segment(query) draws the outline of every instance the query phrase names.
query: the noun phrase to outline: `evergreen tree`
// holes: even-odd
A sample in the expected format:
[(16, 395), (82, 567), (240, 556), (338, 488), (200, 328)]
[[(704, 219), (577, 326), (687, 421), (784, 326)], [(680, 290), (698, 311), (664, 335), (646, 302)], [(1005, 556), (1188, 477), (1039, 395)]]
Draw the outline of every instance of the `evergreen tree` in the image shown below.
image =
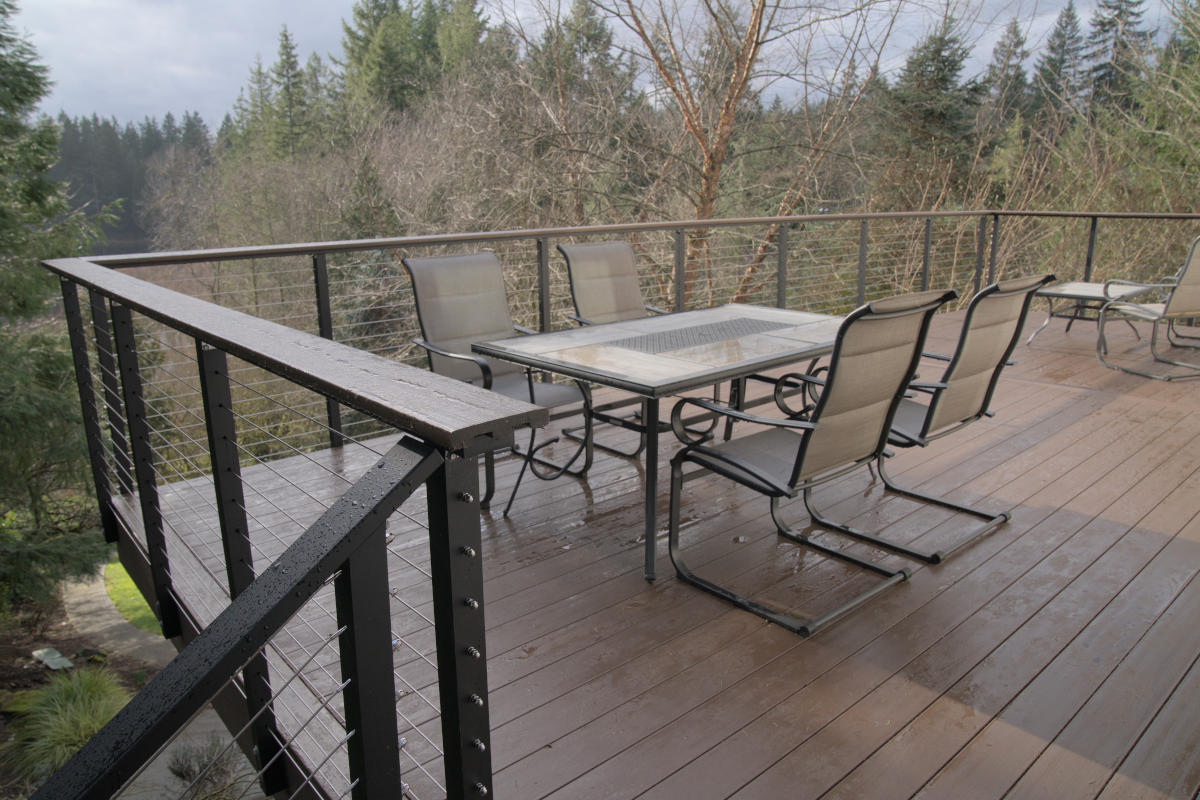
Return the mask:
[(56, 128), (47, 117), (32, 121), (35, 108), (48, 89), (48, 73), (30, 44), (14, 32), (11, 20), (17, 9), (12, 0), (0, 0), (0, 375), (0, 615), (16, 604), (45, 602), (56, 583), (64, 577), (87, 575), (104, 556), (103, 539), (87, 529), (95, 516), (90, 502), (80, 493), (86, 460), (79, 421), (79, 406), (71, 378), (72, 360), (62, 336), (38, 324), (55, 284), (38, 262), (43, 257), (70, 255), (93, 240), (97, 228), (80, 214), (70, 214), (64, 188), (48, 176), (59, 146)]
[[(486, 27), (486, 20), (481, 16), (476, 0), (450, 0), (444, 11), (437, 17), (427, 12), (422, 15), (423, 20), (437, 21), (434, 33), (437, 53), (440, 59), (439, 67), (441, 72), (450, 73), (469, 63), (479, 44)], [(432, 8), (431, 0), (427, 0), (426, 8)], [(424, 33), (423, 38), (427, 40), (428, 34)]]
[(1043, 51), (1036, 62), (1033, 92), (1033, 106), (1035, 110), (1061, 110), (1075, 108), (1080, 99), (1084, 80), (1084, 51), (1085, 43), (1073, 0), (1068, 0), (1067, 4), (1059, 14)]
[(986, 79), (988, 87), (990, 105), (1002, 124), (1025, 111), (1029, 102), (1029, 83), (1023, 64), (1029, 55), (1024, 35), (1015, 16), (1009, 23), (993, 50), (993, 59), (988, 68)]
[(274, 136), (278, 151), (290, 157), (295, 157), (307, 133), (308, 117), (307, 101), (304, 82), (294, 41), (284, 24), (279, 37), (278, 59), (271, 69), (271, 79), (275, 103), (276, 126)]
[(1129, 101), (1140, 57), (1150, 43), (1151, 33), (1140, 28), (1144, 13), (1143, 0), (1098, 0), (1087, 41), (1087, 55), (1092, 64), (1090, 74), (1092, 104), (1112, 102), (1124, 105)]

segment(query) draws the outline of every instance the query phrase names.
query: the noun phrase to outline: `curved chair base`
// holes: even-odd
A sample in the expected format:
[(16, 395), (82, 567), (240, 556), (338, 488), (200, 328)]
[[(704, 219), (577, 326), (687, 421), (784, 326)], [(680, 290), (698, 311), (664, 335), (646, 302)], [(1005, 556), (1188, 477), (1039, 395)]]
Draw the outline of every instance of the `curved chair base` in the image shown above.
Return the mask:
[(781, 524), (777, 516), (778, 497), (771, 497), (772, 516), (776, 519), (779, 534), (800, 545), (848, 562), (883, 576), (884, 580), (857, 594), (834, 609), (816, 617), (803, 617), (764, 605), (700, 576), (691, 570), (682, 556), (679, 545), (680, 507), (682, 485), (685, 479), (681, 462), (673, 460), (672, 464), (668, 545), (669, 556), (680, 579), (801, 636), (808, 637), (851, 612), (890, 588), (908, 579), (910, 573), (905, 569), (892, 569), (843, 551), (820, 544)]
[[(1193, 349), (1200, 349), (1200, 338), (1179, 334), (1175, 327), (1175, 320), (1147, 319), (1151, 324), (1150, 350), (1154, 361), (1173, 366), (1185, 368), (1188, 372), (1162, 375), (1108, 361), (1105, 357), (1108, 351), (1104, 328), (1108, 314), (1107, 308), (1101, 310), (1098, 324), (1097, 357), (1101, 364), (1111, 369), (1166, 382), (1200, 377), (1200, 364), (1185, 362), (1170, 358), (1159, 351), (1159, 341), (1158, 336), (1160, 323), (1165, 321), (1167, 325), (1166, 339), (1171, 346)], [(1186, 339), (1197, 340), (1197, 344), (1187, 343)], [(1129, 322), (1128, 318), (1121, 316), (1124, 321)]]

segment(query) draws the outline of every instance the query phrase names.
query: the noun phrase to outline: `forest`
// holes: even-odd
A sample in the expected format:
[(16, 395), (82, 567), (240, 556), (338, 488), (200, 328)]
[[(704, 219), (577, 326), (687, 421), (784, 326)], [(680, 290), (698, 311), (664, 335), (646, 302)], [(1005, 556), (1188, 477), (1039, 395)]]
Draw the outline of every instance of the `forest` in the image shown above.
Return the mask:
[[(490, 19), (476, 0), (358, 0), (343, 25), (341, 54), (305, 56), (284, 25), (274, 63), (254, 62), (240, 96), (214, 133), (196, 113), (134, 122), (60, 116), (61, 157), (51, 176), (69, 184), (73, 205), (92, 209), (123, 199), (117, 222), (108, 229), (108, 250), (173, 249), (634, 221), (855, 211), (979, 209), (1193, 211), (1200, 151), (1200, 7), (1192, 0), (1169, 6), (1169, 30), (1148, 29), (1143, 0), (1100, 0), (1086, 21), (1068, 1), (1044, 41), (1028, 41), (1021, 19), (1009, 19), (983, 71), (967, 74), (979, 9), (868, 0), (827, 8), (767, 0), (752, 3), (602, 0), (539, 4), (536, 20)], [(898, 29), (923, 30), (910, 50), (897, 56)]]

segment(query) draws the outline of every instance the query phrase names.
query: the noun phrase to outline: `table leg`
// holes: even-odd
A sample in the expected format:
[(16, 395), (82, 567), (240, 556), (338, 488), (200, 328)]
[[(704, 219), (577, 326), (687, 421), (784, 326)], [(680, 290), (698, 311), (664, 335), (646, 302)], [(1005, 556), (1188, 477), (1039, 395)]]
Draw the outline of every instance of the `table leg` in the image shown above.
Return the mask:
[(658, 451), (658, 437), (655, 423), (659, 418), (659, 398), (647, 398), (645, 410), (648, 422), (648, 431), (645, 452), (645, 479), (646, 485), (645, 508), (645, 577), (647, 581), (655, 581), (656, 520)]

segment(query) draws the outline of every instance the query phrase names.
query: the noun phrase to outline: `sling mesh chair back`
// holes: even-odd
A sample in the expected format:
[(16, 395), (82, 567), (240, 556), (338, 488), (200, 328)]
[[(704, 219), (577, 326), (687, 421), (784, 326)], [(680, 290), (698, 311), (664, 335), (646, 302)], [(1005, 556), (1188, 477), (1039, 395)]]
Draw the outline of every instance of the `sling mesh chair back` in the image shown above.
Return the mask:
[[(523, 452), (513, 449), (525, 458), (504, 512), (506, 516), (527, 467), (539, 478), (550, 480), (564, 473), (583, 475), (592, 462), (591, 426), (589, 419), (590, 395), (585, 383), (557, 384), (535, 381), (530, 371), (513, 363), (472, 354), (471, 343), (507, 338), (522, 330), (513, 324), (509, 310), (500, 261), (491, 252), (469, 254), (401, 259), (411, 279), (422, 338), (413, 341), (427, 352), (432, 370), (535, 405), (566, 411), (552, 413), (551, 420), (582, 412), (585, 420), (584, 433), (579, 446), (565, 463), (555, 464), (540, 457), (537, 452), (555, 441), (554, 437), (535, 446), (535, 433), (531, 431), (529, 448)], [(494, 467), (491, 453), (485, 456), (486, 488), (480, 507), (487, 508), (494, 491)], [(579, 468), (573, 467), (582, 458)]]
[(968, 305), (956, 349), (952, 356), (924, 355), (949, 362), (939, 381), (933, 382), (914, 381), (909, 385), (914, 394), (928, 394), (928, 402), (906, 398), (901, 400), (892, 429), (891, 444), (902, 447), (921, 445), (955, 431), (988, 414), (992, 397), (1001, 373), (1016, 345), (1035, 291), (1056, 279), (1053, 274), (1008, 279), (991, 284), (977, 293)]
[(601, 324), (645, 317), (647, 312), (665, 313), (644, 303), (636, 268), (635, 252), (628, 243), (620, 241), (598, 243), (557, 245), (567, 264), (569, 281), (576, 314), (570, 317), (582, 324)]
[[(801, 635), (809, 635), (907, 577), (905, 569), (894, 569), (817, 541), (785, 524), (780, 516), (779, 500), (801, 495), (814, 523), (893, 550), (898, 547), (880, 538), (823, 518), (811, 505), (811, 488), (875, 462), (883, 452), (897, 404), (914, 373), (933, 313), (956, 293), (934, 291), (883, 299), (864, 305), (847, 316), (840, 328), (826, 375), (822, 378), (795, 372), (778, 378), (774, 397), (786, 419), (759, 417), (697, 398), (684, 398), (672, 410), (672, 426), (685, 445), (672, 460), (669, 551), (679, 577)], [(772, 515), (780, 536), (876, 573), (884, 577), (822, 615), (805, 618), (775, 606), (758, 602), (696, 574), (683, 560), (680, 539), (680, 513), (683, 482), (713, 472), (769, 497)], [(690, 437), (681, 422), (686, 406), (697, 406), (762, 427), (749, 434), (720, 443)], [(786, 402), (786, 390), (800, 383), (816, 384), (819, 394), (814, 405), (795, 412)], [(685, 474), (688, 463), (702, 468)]]
[[(662, 314), (668, 312), (644, 303), (637, 272), (635, 252), (628, 243), (620, 241), (580, 244), (560, 244), (557, 248), (566, 261), (572, 297), (576, 312), (567, 316), (582, 325), (603, 324), (641, 318), (649, 313)], [(591, 407), (591, 415), (594, 420), (635, 432), (639, 435), (636, 447), (629, 451), (597, 440), (593, 446), (611, 453), (626, 457), (638, 457), (646, 445), (645, 400), (626, 398)], [(632, 414), (611, 413), (634, 404), (641, 404), (641, 413)], [(567, 429), (564, 434), (575, 439), (582, 438), (579, 429)], [(657, 431), (665, 431), (666, 427), (660, 424)]]
[[(1200, 364), (1181, 361), (1160, 350), (1159, 329), (1165, 324), (1167, 341), (1170, 346), (1194, 349), (1200, 348), (1200, 339), (1194, 335), (1181, 334), (1176, 327), (1177, 323), (1200, 318), (1200, 236), (1191, 245), (1185, 263), (1172, 282), (1139, 284), (1147, 289), (1160, 289), (1168, 292), (1163, 303), (1144, 303), (1122, 300), (1110, 300), (1101, 309), (1098, 321), (1097, 354), (1100, 361), (1110, 368), (1165, 381), (1187, 378), (1200, 377)], [(1150, 350), (1154, 361), (1185, 368), (1184, 372), (1169, 374), (1158, 374), (1108, 361), (1105, 357), (1108, 353), (1105, 324), (1112, 317), (1151, 322)], [(1108, 281), (1105, 286), (1107, 294), (1109, 284), (1130, 284), (1126, 281)]]

